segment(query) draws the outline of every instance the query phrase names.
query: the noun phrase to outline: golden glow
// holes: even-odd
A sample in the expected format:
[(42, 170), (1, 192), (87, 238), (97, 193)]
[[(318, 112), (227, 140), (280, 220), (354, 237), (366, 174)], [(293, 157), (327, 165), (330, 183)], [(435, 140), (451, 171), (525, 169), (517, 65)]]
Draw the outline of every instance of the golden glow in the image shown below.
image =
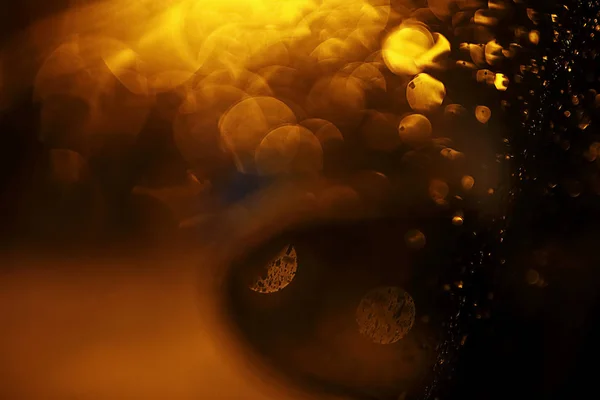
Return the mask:
[(488, 122), (491, 117), (491, 111), (487, 106), (483, 106), (479, 105), (481, 106), (477, 106), (475, 110), (475, 114), (476, 118), (480, 123), (485, 124)]
[(475, 181), (473, 177), (469, 175), (466, 175), (461, 178), (461, 185), (465, 191), (468, 191), (472, 189), (475, 183)]
[(236, 165), (241, 172), (250, 172), (255, 170), (254, 160), (256, 149), (268, 133), (279, 126), (296, 123), (296, 117), (290, 108), (278, 99), (271, 97), (256, 97), (246, 99), (238, 103), (227, 111), (221, 118), (219, 122), (219, 128), (223, 141), (235, 157)]
[(424, 115), (418, 114), (410, 114), (402, 119), (399, 125), (398, 130), (401, 141), (404, 143), (414, 147), (421, 147), (429, 142), (432, 132), (432, 126), (429, 120)]
[(402, 26), (390, 34), (383, 43), (383, 56), (386, 64), (391, 71), (397, 74), (413, 75), (421, 72), (416, 63), (416, 59), (422, 55), (433, 46), (434, 42), (433, 36), (425, 26), (420, 24), (411, 24)]
[(55, 149), (50, 151), (50, 167), (52, 179), (63, 184), (75, 184), (83, 179), (87, 167), (85, 159), (79, 153), (65, 149)]
[(323, 164), (323, 152), (319, 141), (315, 135), (308, 129), (298, 125), (284, 125), (275, 129), (268, 133), (257, 148), (255, 159), (258, 172), (264, 175), (303, 174), (314, 175), (321, 171)]
[(416, 76), (408, 85), (406, 95), (408, 103), (413, 110), (420, 112), (431, 112), (441, 106), (446, 95), (446, 90), (444, 84), (440, 81), (428, 74), (422, 73)]
[(495, 75), (494, 85), (498, 91), (506, 91), (508, 88), (509, 80), (504, 74), (498, 73), (496, 74)]
[(540, 39), (540, 35), (539, 31), (535, 30), (533, 30), (528, 34), (528, 38), (531, 43), (535, 45), (537, 45), (538, 44)]

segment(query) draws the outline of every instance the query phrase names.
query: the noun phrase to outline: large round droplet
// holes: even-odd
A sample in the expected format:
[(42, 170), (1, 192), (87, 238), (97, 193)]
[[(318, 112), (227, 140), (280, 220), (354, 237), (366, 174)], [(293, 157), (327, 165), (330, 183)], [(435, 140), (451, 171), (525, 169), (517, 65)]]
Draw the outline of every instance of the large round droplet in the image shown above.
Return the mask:
[(430, 112), (441, 106), (446, 94), (446, 90), (444, 85), (442, 82), (427, 74), (423, 73), (418, 75), (408, 84), (406, 94), (408, 103), (413, 110), (421, 112)]
[(256, 292), (265, 294), (272, 293), (282, 290), (290, 284), (294, 278), (296, 274), (298, 264), (296, 250), (292, 245), (287, 245), (270, 261), (266, 264), (266, 275), (257, 278), (249, 285), (250, 289)]
[(319, 141), (313, 133), (308, 129), (298, 125), (285, 125), (271, 131), (261, 142), (256, 152), (256, 165), (259, 173), (265, 175), (276, 175), (292, 173), (299, 174), (315, 174), (322, 170), (323, 164), (323, 153), (321, 145)]
[(428, 143), (432, 132), (432, 126), (429, 120), (424, 115), (418, 114), (412, 114), (403, 118), (399, 124), (398, 131), (400, 138), (402, 142), (414, 147), (420, 147)]
[(396, 342), (403, 338), (411, 329), (414, 323), (415, 317), (415, 306), (414, 301), (410, 295), (402, 289), (397, 287), (381, 287), (370, 291), (361, 299), (356, 312), (356, 318), (359, 328), (359, 332), (373, 342), (379, 344), (391, 344)]
[(429, 49), (434, 45), (434, 38), (424, 25), (417, 24), (411, 25), (402, 26), (398, 29), (394, 31), (384, 40), (382, 50), (384, 62), (391, 72), (398, 75), (413, 75), (422, 71), (415, 61)]

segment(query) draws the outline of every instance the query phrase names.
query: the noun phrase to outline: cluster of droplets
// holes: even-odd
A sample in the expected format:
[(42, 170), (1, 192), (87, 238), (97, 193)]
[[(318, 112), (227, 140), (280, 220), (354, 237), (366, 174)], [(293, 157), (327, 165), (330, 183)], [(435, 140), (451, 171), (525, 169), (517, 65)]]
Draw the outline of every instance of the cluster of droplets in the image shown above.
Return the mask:
[[(489, 316), (483, 305), (492, 295), (473, 292), (475, 278), (483, 266), (501, 262), (494, 245), (503, 241), (507, 220), (502, 200), (516, 195), (520, 187), (500, 188), (500, 176), (516, 162), (515, 180), (533, 179), (528, 160), (535, 157), (528, 146), (519, 146), (521, 154), (512, 153), (514, 137), (493, 133), (500, 114), (509, 110), (518, 110), (531, 136), (541, 133), (545, 98), (529, 91), (531, 81), (547, 86), (541, 77), (549, 59), (532, 55), (532, 49), (543, 44), (539, 23), (546, 16), (509, 1), (434, 0), (428, 2), (371, 0), (309, 2), (300, 0), (270, 11), (269, 2), (170, 2), (150, 7), (150, 1), (127, 9), (128, 24), (114, 20), (97, 26), (93, 15), (117, 15), (118, 1), (81, 10), (72, 24), (83, 33), (71, 37), (51, 53), (37, 75), (35, 96), (42, 102), (41, 137), (51, 147), (53, 175), (65, 184), (85, 178), (85, 161), (105, 146), (109, 132), (130, 142), (144, 129), (150, 112), (157, 111), (170, 128), (176, 148), (190, 170), (182, 187), (150, 188), (138, 183), (132, 194), (152, 196), (167, 204), (180, 220), (190, 216), (182, 205), (186, 198), (196, 199), (208, 187), (199, 180), (212, 180), (225, 164), (248, 176), (257, 175), (279, 180), (325, 176), (333, 185), (317, 195), (318, 204), (333, 204), (339, 198), (372, 209), (393, 208), (417, 199), (427, 214), (441, 213), (464, 240), (456, 253), (470, 254), (452, 260), (452, 279), (440, 285), (454, 307), (440, 346), (429, 397), (466, 336), (462, 330), (465, 318)], [(297, 263), (289, 253), (284, 263), (271, 263), (258, 291), (277, 291), (291, 283)], [(584, 131), (592, 119), (581, 109), (589, 94), (567, 92), (572, 104), (563, 113), (564, 118), (578, 118), (578, 127)], [(420, 226), (404, 234), (406, 246), (415, 251), (427, 247), (427, 239)], [(405, 320), (390, 343), (403, 337), (414, 323), (414, 302), (409, 325)], [(487, 217), (480, 220), (464, 211), (473, 204)], [(599, 147), (591, 143), (585, 155), (596, 160)], [(571, 72), (570, 60), (553, 60)], [(560, 31), (556, 40), (570, 41), (568, 33)], [(286, 265), (285, 275), (278, 276), (279, 265)], [(370, 336), (377, 328), (361, 328)], [(513, 25), (516, 14), (527, 16)], [(464, 95), (472, 88), (482, 95)], [(269, 287), (269, 279), (280, 283)]]
[[(541, 83), (527, 107), (523, 107), (523, 122), (528, 138), (519, 143), (520, 150), (517, 191), (532, 198), (531, 203), (540, 204), (542, 211), (554, 214), (558, 203), (574, 206), (588, 202), (600, 194), (598, 154), (599, 143), (595, 126), (598, 120), (600, 106), (597, 45), (600, 28), (600, 4), (595, 1), (581, 2), (569, 0), (547, 14), (542, 21), (550, 39), (546, 47), (546, 54), (541, 54), (525, 67), (527, 73), (536, 76)], [(533, 253), (530, 262), (520, 273), (522, 281), (535, 291), (552, 284), (549, 275), (548, 249), (538, 248)], [(564, 216), (567, 220), (558, 223), (569, 224), (568, 217)]]

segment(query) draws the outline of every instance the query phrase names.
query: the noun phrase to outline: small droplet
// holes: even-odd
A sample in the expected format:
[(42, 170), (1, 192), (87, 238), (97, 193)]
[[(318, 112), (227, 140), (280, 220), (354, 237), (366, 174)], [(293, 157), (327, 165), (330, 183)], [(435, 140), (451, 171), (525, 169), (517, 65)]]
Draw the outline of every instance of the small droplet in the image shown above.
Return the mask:
[(458, 215), (453, 216), (452, 221), (453, 225), (458, 226), (464, 225), (463, 224), (464, 220), (462, 215), (460, 215), (456, 214)]
[(525, 277), (526, 282), (531, 285), (533, 285), (537, 284), (540, 279), (540, 275), (539, 274), (536, 270), (532, 269), (529, 269), (526, 274)]
[(461, 185), (465, 191), (468, 191), (472, 189), (474, 185), (475, 181), (473, 177), (469, 175), (466, 175), (462, 177), (461, 181)]
[(449, 193), (449, 187), (447, 183), (441, 180), (435, 179), (430, 182), (429, 189), (429, 194), (432, 200), (438, 204), (445, 204), (445, 200)]
[(488, 122), (491, 117), (491, 110), (486, 106), (477, 106), (475, 110), (475, 114), (476, 118), (480, 123), (485, 124)]
[(426, 237), (421, 231), (417, 230), (410, 230), (405, 234), (405, 239), (407, 246), (413, 249), (422, 249), (426, 244)]

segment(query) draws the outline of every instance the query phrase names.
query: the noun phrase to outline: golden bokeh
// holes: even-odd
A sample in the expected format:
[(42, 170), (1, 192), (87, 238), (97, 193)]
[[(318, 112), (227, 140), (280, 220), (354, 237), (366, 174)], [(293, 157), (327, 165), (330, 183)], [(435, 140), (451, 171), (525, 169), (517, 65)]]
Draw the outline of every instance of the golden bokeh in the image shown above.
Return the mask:
[(387, 67), (394, 73), (400, 75), (415, 75), (422, 72), (421, 64), (418, 60), (430, 49), (434, 46), (434, 37), (424, 24), (416, 23), (402, 25), (386, 37), (382, 45), (383, 57)]
[(308, 175), (315, 175), (320, 172), (323, 166), (323, 153), (321, 145), (318, 139), (310, 130), (299, 125), (284, 125), (269, 132), (260, 143), (256, 151), (255, 161), (258, 172), (263, 175), (285, 175), (289, 174)]
[(435, 180), (431, 180), (429, 187), (429, 194), (431, 198), (435, 203), (440, 204), (445, 204), (447, 196), (449, 195), (450, 190), (448, 184), (444, 181), (437, 179), (433, 179)]
[(475, 108), (475, 114), (476, 118), (480, 123), (485, 124), (488, 122), (491, 117), (491, 110), (486, 106), (485, 106), (480, 105)]
[(446, 95), (446, 89), (443, 83), (430, 75), (428, 74), (422, 73), (419, 74), (408, 84), (406, 94), (408, 103), (413, 110), (423, 113), (433, 112), (442, 104)]
[(253, 97), (241, 101), (229, 109), (221, 118), (219, 122), (219, 129), (224, 143), (234, 156), (237, 168), (242, 172), (252, 172), (256, 170), (254, 163), (256, 149), (267, 134), (277, 127), (288, 124), (296, 123), (296, 117), (290, 108), (281, 101), (272, 97)]
[(475, 183), (475, 181), (473, 177), (469, 175), (466, 175), (461, 178), (461, 185), (464, 190), (467, 191), (472, 189)]
[(402, 119), (398, 127), (398, 131), (402, 142), (413, 147), (420, 147), (427, 144), (431, 137), (432, 131), (432, 126), (429, 120), (424, 115), (418, 114), (410, 114)]
[(301, 125), (313, 132), (323, 147), (330, 142), (343, 142), (344, 138), (342, 134), (338, 128), (332, 123), (326, 120), (317, 118), (311, 118), (300, 122), (300, 126)]

